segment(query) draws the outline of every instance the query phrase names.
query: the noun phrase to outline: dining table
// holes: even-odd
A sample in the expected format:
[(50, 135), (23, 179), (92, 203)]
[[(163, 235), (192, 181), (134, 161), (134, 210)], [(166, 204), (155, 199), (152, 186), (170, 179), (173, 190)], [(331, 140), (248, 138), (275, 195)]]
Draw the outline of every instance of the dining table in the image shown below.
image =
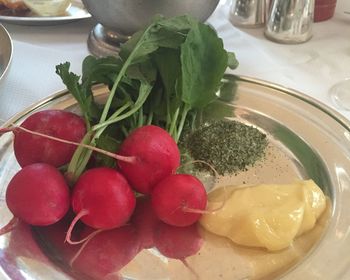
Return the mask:
[[(254, 28), (246, 28), (234, 26), (229, 19), (231, 0), (221, 0), (212, 15), (208, 18), (207, 23), (213, 26), (222, 39), (227, 50), (234, 52), (239, 62), (239, 67), (231, 72), (236, 75), (255, 78), (298, 91), (324, 104), (350, 120), (350, 111), (344, 109), (333, 102), (329, 92), (330, 88), (339, 81), (350, 77), (350, 13), (350, 4), (348, 0), (338, 0), (334, 16), (330, 19), (320, 22), (315, 22), (312, 27), (312, 38), (306, 42), (298, 44), (282, 44), (268, 40), (264, 35), (264, 27)], [(90, 54), (87, 44), (89, 33), (96, 24), (94, 17), (84, 19), (71, 22), (57, 22), (32, 25), (20, 24), (16, 22), (1, 22), (8, 31), (12, 39), (13, 45), (13, 57), (8, 71), (0, 83), (0, 124), (26, 108), (65, 88), (60, 78), (55, 72), (56, 65), (67, 61), (71, 63), (71, 71), (80, 74), (83, 59)]]

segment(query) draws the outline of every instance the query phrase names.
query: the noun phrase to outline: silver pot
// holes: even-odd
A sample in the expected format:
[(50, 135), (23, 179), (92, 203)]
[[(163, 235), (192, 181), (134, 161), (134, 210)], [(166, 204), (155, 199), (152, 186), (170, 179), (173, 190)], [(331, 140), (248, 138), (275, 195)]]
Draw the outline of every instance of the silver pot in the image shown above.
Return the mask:
[(133, 0), (83, 0), (85, 7), (99, 23), (91, 32), (89, 40), (89, 48), (92, 53), (98, 56), (102, 56), (108, 54), (118, 52), (120, 43), (124, 42), (129, 36), (149, 23), (155, 15), (162, 15), (169, 17), (186, 14), (190, 15), (201, 21), (205, 21), (213, 12), (219, 3), (219, 0)]

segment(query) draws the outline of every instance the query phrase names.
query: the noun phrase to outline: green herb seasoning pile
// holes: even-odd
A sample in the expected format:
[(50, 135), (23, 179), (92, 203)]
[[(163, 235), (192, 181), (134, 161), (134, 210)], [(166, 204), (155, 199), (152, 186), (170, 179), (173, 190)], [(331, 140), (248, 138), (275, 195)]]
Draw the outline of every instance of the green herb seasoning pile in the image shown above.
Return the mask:
[(202, 126), (187, 136), (184, 145), (193, 159), (204, 161), (213, 166), (220, 175), (236, 173), (246, 170), (248, 166), (252, 166), (259, 160), (263, 158), (268, 142), (265, 134), (255, 128), (236, 121), (218, 121)]

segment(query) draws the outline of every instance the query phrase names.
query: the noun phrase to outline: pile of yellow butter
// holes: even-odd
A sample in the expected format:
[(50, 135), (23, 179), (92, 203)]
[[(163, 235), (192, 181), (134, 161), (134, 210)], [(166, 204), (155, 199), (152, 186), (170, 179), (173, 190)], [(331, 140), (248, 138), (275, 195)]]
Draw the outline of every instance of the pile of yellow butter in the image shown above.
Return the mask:
[(247, 187), (222, 187), (208, 194), (208, 210), (214, 210), (209, 214), (204, 214), (200, 220), (200, 224), (209, 231), (218, 235), (227, 237), (237, 244), (253, 247), (261, 247), (272, 251), (284, 249), (291, 245), (295, 238), (303, 233), (312, 229), (315, 225), (317, 220), (325, 210), (326, 206), (326, 197), (320, 188), (312, 181), (312, 180), (308, 180), (285, 185), (271, 184), (265, 184)]

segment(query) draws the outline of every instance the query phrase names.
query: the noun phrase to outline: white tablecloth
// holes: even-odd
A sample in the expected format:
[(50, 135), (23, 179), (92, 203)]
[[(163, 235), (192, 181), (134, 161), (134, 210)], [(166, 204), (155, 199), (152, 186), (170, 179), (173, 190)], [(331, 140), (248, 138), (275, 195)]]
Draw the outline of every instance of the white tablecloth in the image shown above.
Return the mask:
[[(240, 63), (239, 68), (234, 73), (262, 79), (298, 90), (323, 102), (330, 106), (334, 106), (328, 94), (329, 88), (335, 83), (342, 79), (350, 76), (350, 15), (343, 14), (345, 10), (350, 11), (350, 0), (338, 0), (336, 15), (330, 20), (314, 24), (312, 40), (298, 45), (287, 45), (274, 43), (266, 39), (263, 34), (263, 28), (253, 29), (241, 29), (233, 26), (228, 19), (230, 0), (222, 0), (208, 22), (214, 26), (222, 38), (227, 49), (235, 52)], [(96, 23), (92, 18), (71, 23), (52, 26), (23, 26), (12, 24), (4, 24), (12, 37), (14, 45), (14, 53), (12, 62), (8, 73), (4, 79), (0, 81), (0, 121), (5, 120), (36, 102), (64, 88), (60, 79), (55, 73), (55, 65), (70, 60), (74, 72), (80, 73), (81, 61), (89, 53), (86, 42), (90, 31)], [(350, 119), (350, 113), (335, 107), (343, 115)]]

